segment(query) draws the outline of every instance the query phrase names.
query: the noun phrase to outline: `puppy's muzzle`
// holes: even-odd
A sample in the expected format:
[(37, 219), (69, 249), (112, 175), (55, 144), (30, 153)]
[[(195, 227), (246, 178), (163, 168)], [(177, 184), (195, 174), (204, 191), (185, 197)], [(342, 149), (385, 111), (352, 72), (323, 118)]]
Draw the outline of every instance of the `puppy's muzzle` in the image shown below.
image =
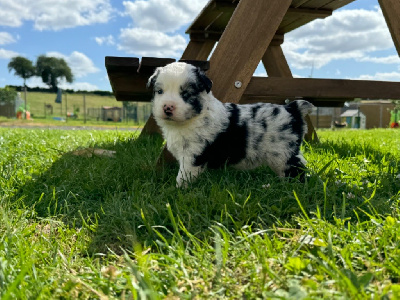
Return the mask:
[(171, 117), (173, 114), (174, 109), (175, 111), (175, 106), (171, 104), (164, 104), (163, 109), (164, 112), (167, 117)]

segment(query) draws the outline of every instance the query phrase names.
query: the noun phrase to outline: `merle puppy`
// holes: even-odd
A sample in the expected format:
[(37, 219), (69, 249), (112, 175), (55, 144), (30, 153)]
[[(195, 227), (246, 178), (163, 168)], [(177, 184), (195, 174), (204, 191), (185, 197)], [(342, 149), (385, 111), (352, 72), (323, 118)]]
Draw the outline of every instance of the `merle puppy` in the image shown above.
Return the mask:
[(250, 169), (263, 165), (267, 165), (280, 177), (290, 176), (295, 177), (301, 173), (306, 163), (300, 151), (300, 147), (303, 137), (307, 130), (307, 126), (304, 120), (304, 116), (312, 111), (313, 105), (303, 100), (298, 100), (284, 106), (265, 103), (242, 105), (221, 102), (214, 97), (211, 92), (212, 82), (201, 70), (189, 64), (178, 62), (156, 69), (155, 73), (149, 78), (148, 85), (154, 89), (153, 106), (153, 114), (156, 121), (162, 130), (168, 149), (179, 162), (180, 167), (177, 178), (177, 186), (185, 186), (207, 168), (218, 168), (228, 164), (240, 169)]

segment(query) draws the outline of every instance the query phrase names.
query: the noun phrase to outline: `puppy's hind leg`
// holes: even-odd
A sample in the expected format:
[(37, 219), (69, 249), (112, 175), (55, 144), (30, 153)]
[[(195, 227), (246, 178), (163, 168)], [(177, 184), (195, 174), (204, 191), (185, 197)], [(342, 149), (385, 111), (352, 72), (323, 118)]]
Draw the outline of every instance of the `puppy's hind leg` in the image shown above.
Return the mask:
[(285, 177), (297, 178), (301, 181), (303, 182), (305, 177), (306, 166), (306, 162), (302, 154), (298, 154), (297, 156), (293, 156), (288, 160), (285, 172)]

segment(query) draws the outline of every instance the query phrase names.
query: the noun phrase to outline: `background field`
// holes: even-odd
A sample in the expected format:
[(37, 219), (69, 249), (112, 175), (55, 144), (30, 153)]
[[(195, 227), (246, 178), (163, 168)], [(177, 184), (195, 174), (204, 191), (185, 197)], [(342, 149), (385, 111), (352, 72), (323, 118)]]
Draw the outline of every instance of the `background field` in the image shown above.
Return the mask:
[[(155, 164), (163, 142), (155, 138), (136, 139), (136, 133), (119, 131), (74, 131), (0, 129), (0, 264), (0, 298), (5, 299), (94, 299), (158, 299), (162, 298), (177, 299), (205, 298), (210, 299), (254, 299), (258, 298), (281, 299), (398, 299), (400, 295), (400, 163), (400, 130), (318, 131), (322, 143), (305, 146), (304, 150), (310, 172), (305, 183), (279, 179), (267, 167), (245, 172), (229, 169), (208, 171), (186, 190), (175, 189), (176, 166), (157, 169)], [(74, 156), (71, 151), (85, 147), (97, 147), (116, 151), (115, 158)]]
[[(83, 112), (83, 94), (76, 93), (72, 94), (63, 94), (63, 101), (61, 104), (55, 103), (56, 95), (51, 93), (33, 92), (27, 92), (27, 101), (30, 108), (32, 114), (37, 117), (41, 117), (44, 116), (44, 104), (49, 104), (53, 105), (54, 113), (57, 116), (61, 116), (61, 105), (62, 107), (63, 116), (65, 116), (66, 109), (65, 104), (65, 97), (67, 97), (68, 111), (73, 112), (75, 107), (79, 107), (80, 111)], [(102, 96), (91, 94), (86, 94), (86, 108), (100, 108), (103, 106), (113, 106), (122, 107), (122, 102), (116, 101), (114, 96)], [(22, 99), (24, 94), (21, 94)]]
[[(84, 94), (77, 93), (71, 94), (63, 94), (62, 103), (55, 103), (56, 94), (52, 93), (36, 92), (27, 92), (27, 105), (32, 116), (32, 120), (28, 124), (64, 125), (70, 125), (74, 126), (83, 125), (84, 117)], [(150, 112), (151, 108), (149, 103), (129, 102), (133, 105), (137, 107), (137, 114), (135, 114), (135, 120), (131, 117), (124, 117), (121, 122), (103, 122), (101, 118), (97, 118), (89, 113), (86, 116), (86, 121), (91, 125), (129, 126), (136, 125), (143, 126)], [(85, 95), (85, 99), (87, 112), (92, 109), (96, 109), (98, 114), (101, 115), (101, 107), (123, 107), (123, 103), (115, 100), (115, 96), (103, 96), (89, 93)], [(27, 124), (23, 121), (17, 121), (15, 118), (7, 119), (1, 116), (0, 123)], [(66, 115), (67, 112), (77, 114), (77, 119), (67, 118)], [(62, 118), (71, 124), (60, 124), (60, 121), (55, 121), (54, 118)], [(52, 105), (54, 114), (50, 114), (51, 109), (45, 109), (46, 104)], [(21, 98), (24, 99), (24, 94), (21, 92)]]

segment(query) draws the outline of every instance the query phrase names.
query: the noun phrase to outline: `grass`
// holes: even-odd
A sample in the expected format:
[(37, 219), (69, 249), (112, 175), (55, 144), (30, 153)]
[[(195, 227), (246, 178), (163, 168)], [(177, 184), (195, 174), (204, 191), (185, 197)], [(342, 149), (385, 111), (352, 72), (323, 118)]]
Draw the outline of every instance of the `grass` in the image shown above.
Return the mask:
[[(309, 164), (309, 174), (305, 183), (279, 179), (267, 168), (246, 172), (229, 169), (206, 172), (186, 190), (175, 189), (176, 165), (159, 170), (154, 166), (163, 142), (155, 138), (136, 138), (136, 133), (120, 131), (77, 131), (0, 129), (0, 299), (115, 299), (190, 299), (254, 299), (258, 298), (281, 299), (400, 299), (400, 163), (400, 130), (342, 131), (320, 131), (321, 144), (306, 145), (304, 151)], [(90, 146), (118, 151), (115, 158), (73, 156), (70, 151)]]
[(121, 122), (104, 121), (100, 120), (98, 121), (94, 119), (88, 119), (85, 123), (83, 119), (69, 119), (66, 121), (55, 120), (51, 118), (34, 118), (33, 120), (17, 119), (12, 119), (4, 117), (0, 117), (0, 126), (11, 127), (34, 128), (40, 127), (45, 129), (48, 128), (58, 128), (62, 127), (79, 128), (84, 128), (103, 129), (128, 128), (133, 130), (137, 128), (142, 128), (146, 124), (143, 122), (135, 122), (132, 120), (125, 120)]

